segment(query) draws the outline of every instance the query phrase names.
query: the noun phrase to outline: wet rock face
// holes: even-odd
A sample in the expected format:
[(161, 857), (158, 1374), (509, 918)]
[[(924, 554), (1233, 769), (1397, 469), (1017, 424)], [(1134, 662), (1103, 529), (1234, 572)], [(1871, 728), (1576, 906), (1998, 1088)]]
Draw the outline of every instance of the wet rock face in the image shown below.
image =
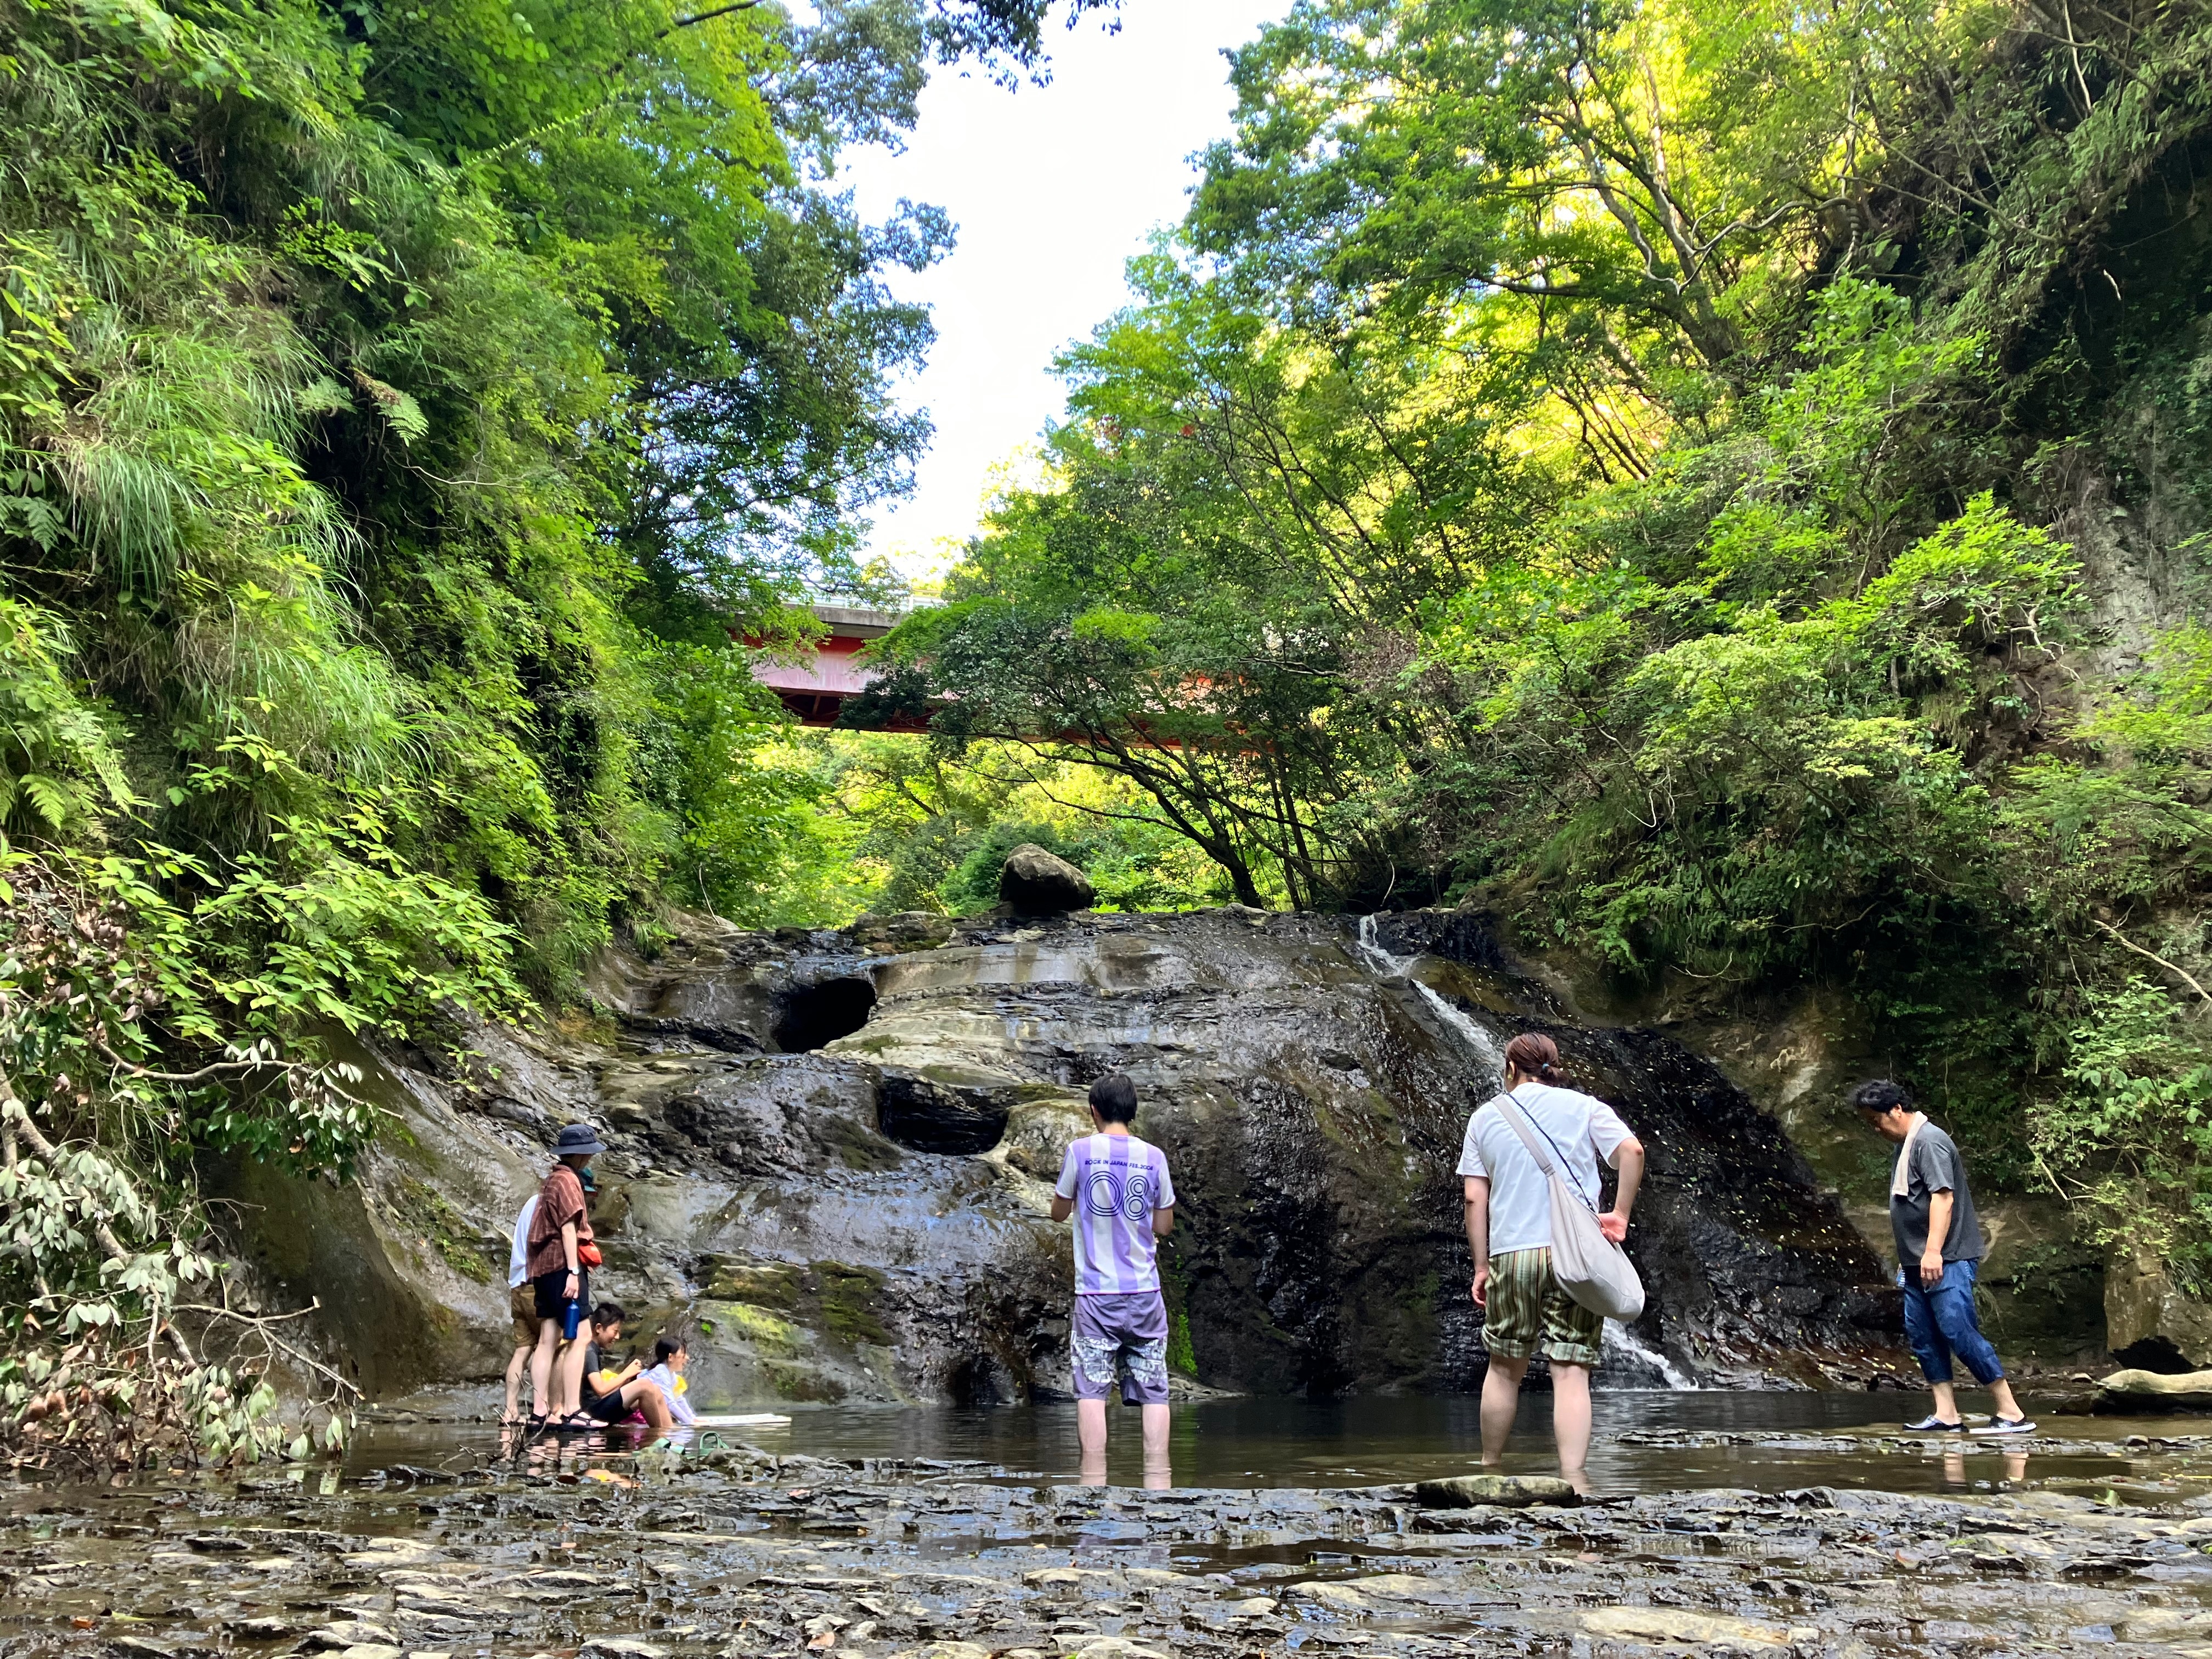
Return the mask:
[(1647, 1172), (1631, 1249), (1644, 1279), (1665, 1309), (1652, 1334), (1692, 1329), (1701, 1369), (1721, 1372), (1746, 1365), (1818, 1385), (1828, 1379), (1825, 1350), (1901, 1340), (1903, 1309), (1883, 1267), (1833, 1200), (1821, 1197), (1811, 1170), (1773, 1120), (1761, 1114), (1711, 1064), (1652, 1033), (1632, 1030), (1576, 1031), (1542, 1022), (1583, 1087), (1619, 1104), (1647, 1147)]
[(1437, 982), (1504, 1040), (1526, 1030), (1553, 1037), (1571, 1084), (1613, 1104), (1647, 1148), (1647, 1169), (1628, 1245), (1652, 1301), (1636, 1334), (1688, 1363), (1684, 1369), (1708, 1382), (1782, 1378), (1814, 1385), (1861, 1385), (1875, 1370), (1851, 1354), (1872, 1357), (1902, 1342), (1902, 1304), (1886, 1268), (1783, 1129), (1708, 1060), (1652, 1030), (1579, 1025), (1564, 1018), (1548, 989), (1510, 964), (1487, 920), (1470, 913), (1416, 912), (1378, 921), (1377, 936), (1394, 954), (1433, 954), (1454, 965)]
[[(594, 1288), (628, 1306), (646, 1335), (666, 1322), (694, 1329), (694, 1398), (713, 1405), (797, 1400), (1026, 1400), (1065, 1393), (1071, 1269), (1066, 1231), (1048, 1222), (1051, 1186), (1067, 1142), (1091, 1131), (1084, 1091), (1109, 1070), (1127, 1071), (1143, 1101), (1137, 1130), (1167, 1151), (1179, 1194), (1177, 1227), (1162, 1253), (1176, 1362), (1218, 1388), (1310, 1394), (1474, 1386), (1484, 1364), (1455, 1168), (1468, 1113), (1497, 1089), (1497, 1050), (1514, 1030), (1549, 1030), (1585, 1087), (1615, 1103), (1651, 1152), (1631, 1246), (1652, 1295), (1620, 1358), (1624, 1379), (1864, 1383), (1899, 1361), (1897, 1304), (1881, 1269), (1778, 1127), (1705, 1061), (1650, 1031), (1580, 1028), (1511, 963), (1481, 918), (1453, 912), (1356, 921), (1231, 908), (1186, 915), (873, 919), (845, 933), (702, 932), (652, 962), (611, 952), (593, 980), (605, 1023), (564, 1035), (483, 1033), (483, 1065), (465, 1080), (389, 1066), (383, 1078), (411, 1133), (356, 1192), (300, 1188), (287, 1227), (339, 1239), (380, 1312), (337, 1335), (378, 1351), (377, 1389), (496, 1375), (505, 1364), (504, 1239), (559, 1121), (589, 1115), (609, 1141), (593, 1214), (609, 1260)], [(293, 1248), (282, 1281), (300, 1301), (330, 1281), (332, 1262)], [(459, 1244), (424, 1241), (420, 1221), (440, 1204)]]

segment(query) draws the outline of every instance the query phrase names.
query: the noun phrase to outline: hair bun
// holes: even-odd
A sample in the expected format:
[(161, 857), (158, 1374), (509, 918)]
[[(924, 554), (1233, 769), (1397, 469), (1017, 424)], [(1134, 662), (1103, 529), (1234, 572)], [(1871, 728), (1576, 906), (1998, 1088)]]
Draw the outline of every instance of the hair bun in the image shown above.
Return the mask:
[(1560, 1078), (1557, 1046), (1551, 1038), (1539, 1033), (1529, 1032), (1516, 1036), (1506, 1046), (1503, 1059), (1525, 1076), (1540, 1080), (1551, 1081)]

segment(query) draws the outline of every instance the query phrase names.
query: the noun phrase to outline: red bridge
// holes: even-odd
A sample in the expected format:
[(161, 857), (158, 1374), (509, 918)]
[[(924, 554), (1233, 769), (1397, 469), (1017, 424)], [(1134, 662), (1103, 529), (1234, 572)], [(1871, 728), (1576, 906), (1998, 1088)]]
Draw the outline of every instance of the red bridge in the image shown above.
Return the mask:
[[(878, 677), (876, 670), (860, 665), (857, 655), (866, 644), (885, 635), (904, 617), (904, 612), (818, 605), (810, 608), (830, 631), (811, 643), (811, 658), (802, 663), (775, 659), (764, 647), (757, 652), (752, 667), (753, 678), (774, 691), (804, 726), (826, 727), (835, 724), (846, 700), (858, 695)], [(882, 729), (909, 732), (927, 731), (927, 720), (903, 715)]]
[[(772, 690), (804, 726), (829, 727), (836, 724), (846, 702), (864, 691), (880, 674), (858, 659), (863, 647), (890, 631), (908, 612), (818, 605), (809, 608), (830, 631), (805, 647), (773, 652), (757, 638), (744, 641), (755, 652), (751, 672), (757, 682)], [(927, 718), (903, 713), (876, 730), (912, 734), (927, 732)], [(1148, 734), (1138, 727), (1128, 735), (1140, 745), (1164, 749), (1180, 748), (1179, 738)], [(1067, 732), (1060, 741), (1079, 745), (1091, 740), (1079, 732)], [(790, 659), (809, 649), (811, 653), (795, 662)]]

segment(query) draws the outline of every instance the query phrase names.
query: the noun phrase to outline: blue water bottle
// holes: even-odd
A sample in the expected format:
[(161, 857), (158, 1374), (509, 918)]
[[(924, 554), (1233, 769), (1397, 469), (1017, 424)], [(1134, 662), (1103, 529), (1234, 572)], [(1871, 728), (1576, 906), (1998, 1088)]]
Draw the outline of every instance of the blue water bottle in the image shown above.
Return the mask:
[(562, 1329), (564, 1340), (575, 1340), (579, 1332), (582, 1309), (581, 1296), (565, 1304)]

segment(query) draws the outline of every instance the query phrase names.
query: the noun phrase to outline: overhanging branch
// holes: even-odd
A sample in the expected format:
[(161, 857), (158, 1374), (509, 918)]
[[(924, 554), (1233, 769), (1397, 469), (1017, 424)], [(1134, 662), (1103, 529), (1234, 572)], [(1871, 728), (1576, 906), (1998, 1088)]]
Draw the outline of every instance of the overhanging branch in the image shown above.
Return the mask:
[(733, 13), (753, 9), (761, 3), (763, 0), (735, 0), (734, 3), (726, 4), (699, 14), (678, 19), (657, 32), (656, 38), (665, 38), (678, 30), (702, 24)]

